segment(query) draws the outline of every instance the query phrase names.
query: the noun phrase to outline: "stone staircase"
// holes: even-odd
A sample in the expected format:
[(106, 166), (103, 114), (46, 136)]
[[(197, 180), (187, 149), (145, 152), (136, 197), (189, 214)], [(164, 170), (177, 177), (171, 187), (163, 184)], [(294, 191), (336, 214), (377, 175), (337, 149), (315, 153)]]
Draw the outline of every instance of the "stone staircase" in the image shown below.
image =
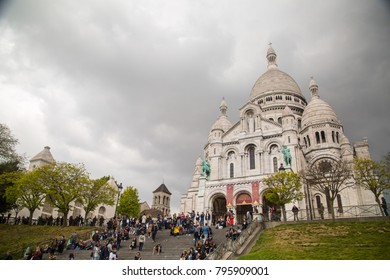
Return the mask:
[[(156, 238), (156, 242), (152, 242), (152, 239), (147, 237), (141, 254), (142, 260), (179, 260), (182, 251), (193, 247), (193, 235), (188, 236), (184, 235), (181, 235), (177, 237), (171, 236), (169, 230), (162, 229), (158, 231)], [(55, 254), (57, 260), (67, 260), (70, 253), (74, 254), (76, 260), (89, 260), (90, 258), (91, 250), (65, 250), (61, 255), (57, 251)], [(138, 248), (133, 251), (129, 249), (130, 240), (121, 242), (121, 248), (117, 252), (119, 260), (133, 260)], [(227, 228), (223, 229), (216, 229), (213, 226), (213, 238), (217, 246), (224, 241)], [(156, 253), (152, 256), (153, 247), (159, 243), (162, 245), (162, 251), (159, 256)], [(48, 260), (49, 254), (44, 254), (42, 258)]]

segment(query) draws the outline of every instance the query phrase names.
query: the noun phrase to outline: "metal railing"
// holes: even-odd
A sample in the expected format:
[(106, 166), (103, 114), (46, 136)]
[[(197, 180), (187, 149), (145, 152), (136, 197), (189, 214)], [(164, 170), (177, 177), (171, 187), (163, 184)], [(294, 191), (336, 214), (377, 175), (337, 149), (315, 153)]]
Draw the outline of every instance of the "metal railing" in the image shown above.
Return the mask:
[[(353, 218), (376, 217), (381, 217), (382, 214), (381, 210), (377, 204), (369, 204), (367, 205), (343, 206), (342, 208), (334, 207), (335, 219), (347, 218)], [(298, 220), (320, 220), (322, 219), (318, 208), (314, 208), (310, 209), (301, 208), (298, 213)], [(282, 213), (278, 210), (271, 220), (270, 214), (262, 214), (264, 221), (283, 221)], [(294, 221), (294, 213), (290, 210), (286, 210), (287, 221)], [(331, 213), (329, 213), (328, 208), (325, 208), (323, 215), (324, 219), (332, 219)]]

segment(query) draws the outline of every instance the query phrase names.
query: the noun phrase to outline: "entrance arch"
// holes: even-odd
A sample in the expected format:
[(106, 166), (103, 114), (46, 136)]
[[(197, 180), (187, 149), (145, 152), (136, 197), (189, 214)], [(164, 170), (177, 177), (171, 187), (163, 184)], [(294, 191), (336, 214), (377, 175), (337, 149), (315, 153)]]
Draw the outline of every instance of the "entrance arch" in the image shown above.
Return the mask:
[(226, 198), (224, 195), (220, 194), (215, 196), (212, 201), (212, 224), (216, 224), (215, 223), (221, 216), (224, 220), (227, 211), (226, 204)]
[(236, 220), (237, 224), (242, 224), (245, 220), (247, 211), (251, 212), (253, 211), (252, 206), (252, 198), (250, 194), (246, 193), (242, 193), (238, 195), (236, 199)]

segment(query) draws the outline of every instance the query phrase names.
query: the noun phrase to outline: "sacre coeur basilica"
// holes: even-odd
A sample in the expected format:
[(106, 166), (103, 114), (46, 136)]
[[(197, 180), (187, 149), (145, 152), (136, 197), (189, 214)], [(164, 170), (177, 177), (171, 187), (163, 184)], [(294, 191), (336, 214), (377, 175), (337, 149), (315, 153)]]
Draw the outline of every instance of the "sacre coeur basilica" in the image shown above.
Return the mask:
[[(212, 213), (213, 221), (229, 212), (235, 216), (237, 224), (243, 222), (248, 211), (260, 213), (264, 216), (268, 215), (269, 208), (275, 206), (265, 198), (268, 187), (261, 180), (283, 168), (296, 173), (321, 160), (340, 160), (351, 161), (355, 157), (370, 158), (367, 138), (351, 145), (345, 133), (342, 123), (333, 109), (322, 97), (319, 85), (311, 78), (309, 88), (311, 96), (310, 100), (306, 100), (299, 86), (290, 75), (282, 71), (277, 64), (277, 55), (271, 44), (266, 55), (268, 65), (266, 71), (255, 81), (248, 100), (239, 110), (240, 119), (233, 123), (227, 118), (228, 103), (223, 97), (219, 107), (220, 115), (211, 127), (203, 152), (203, 160), (200, 156), (196, 161), (191, 184), (186, 193), (181, 196), (180, 211), (186, 213), (193, 211)], [(350, 186), (339, 193), (334, 206), (338, 217), (349, 217), (348, 208), (375, 204), (374, 196), (366, 190), (355, 184), (353, 178), (347, 181)], [(324, 194), (309, 188), (303, 184), (302, 188), (305, 198), (286, 205), (286, 210), (291, 210), (293, 203), (299, 207), (302, 218), (306, 219), (309, 211), (314, 218), (319, 218), (318, 209), (322, 204), (329, 209)], [(210, 174), (205, 174), (201, 168), (205, 161), (209, 166)], [(288, 151), (290, 162), (285, 162), (284, 151)], [(288, 215), (288, 220), (293, 220), (292, 215)], [(322, 96), (326, 98), (326, 92)]]

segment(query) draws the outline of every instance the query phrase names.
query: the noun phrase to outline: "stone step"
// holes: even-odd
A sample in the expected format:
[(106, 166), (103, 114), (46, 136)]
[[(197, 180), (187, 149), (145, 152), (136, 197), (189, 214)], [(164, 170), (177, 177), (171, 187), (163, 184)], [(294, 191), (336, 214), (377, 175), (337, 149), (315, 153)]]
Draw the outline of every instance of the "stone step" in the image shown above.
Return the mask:
[[(164, 230), (159, 230), (156, 236), (156, 242), (152, 242), (152, 238), (147, 238), (142, 251), (141, 254), (143, 260), (178, 260), (183, 250), (186, 250), (194, 246), (193, 241), (193, 235), (188, 236), (186, 235), (182, 235), (175, 237), (170, 235), (170, 231), (163, 229)], [(68, 260), (70, 252), (74, 254), (76, 260), (89, 260), (90, 258), (91, 250), (66, 250), (61, 254), (56, 252), (55, 255), (57, 260)], [(118, 258), (122, 260), (133, 260), (138, 248), (135, 250), (129, 250), (130, 240), (121, 242), (121, 247), (117, 250)], [(227, 229), (217, 229), (213, 228), (213, 239), (217, 246), (225, 240), (225, 234)], [(161, 243), (162, 247), (162, 251), (160, 255), (152, 254), (153, 247), (159, 243)], [(44, 254), (42, 259), (48, 259), (49, 254)]]

